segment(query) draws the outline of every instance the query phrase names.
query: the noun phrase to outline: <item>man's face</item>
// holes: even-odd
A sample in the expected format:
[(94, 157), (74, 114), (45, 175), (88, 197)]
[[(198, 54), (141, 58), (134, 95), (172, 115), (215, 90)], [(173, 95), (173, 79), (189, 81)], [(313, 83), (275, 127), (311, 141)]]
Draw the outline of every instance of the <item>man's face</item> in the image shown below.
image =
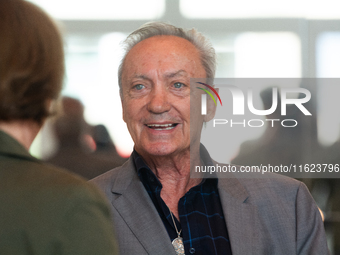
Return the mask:
[[(123, 118), (126, 123), (135, 145), (136, 151), (143, 155), (163, 156), (172, 155), (190, 150), (190, 78), (206, 78), (206, 73), (201, 63), (199, 53), (195, 46), (185, 39), (173, 36), (156, 36), (144, 40), (133, 47), (128, 54), (125, 60), (122, 76), (122, 94)], [(196, 114), (195, 121), (197, 128), (191, 130), (191, 138), (199, 142), (203, 119), (200, 114)], [(197, 97), (202, 93), (197, 89)], [(196, 109), (201, 109), (199, 104)]]

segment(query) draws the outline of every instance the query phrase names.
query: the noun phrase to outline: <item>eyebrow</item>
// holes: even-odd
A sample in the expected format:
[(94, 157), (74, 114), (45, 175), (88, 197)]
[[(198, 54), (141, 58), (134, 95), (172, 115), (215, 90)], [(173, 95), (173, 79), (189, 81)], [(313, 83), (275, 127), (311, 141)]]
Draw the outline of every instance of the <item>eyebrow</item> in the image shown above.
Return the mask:
[[(171, 78), (178, 76), (187, 76), (187, 72), (186, 71), (181, 69), (182, 70), (180, 70), (173, 72), (169, 72), (164, 74), (163, 77), (168, 79)], [(138, 78), (136, 79), (150, 80), (150, 78), (146, 75), (141, 74), (137, 74), (132, 77), (134, 79)]]
[(150, 79), (145, 75), (141, 75), (137, 74), (132, 77), (134, 80), (134, 78), (145, 79)]

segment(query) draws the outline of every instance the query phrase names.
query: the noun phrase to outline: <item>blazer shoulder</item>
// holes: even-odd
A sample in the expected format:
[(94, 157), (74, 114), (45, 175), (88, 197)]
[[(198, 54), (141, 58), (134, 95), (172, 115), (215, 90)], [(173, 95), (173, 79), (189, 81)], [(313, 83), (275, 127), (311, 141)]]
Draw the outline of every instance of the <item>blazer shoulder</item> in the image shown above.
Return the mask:
[[(219, 175), (220, 187), (232, 193), (236, 196), (234, 189), (237, 189), (239, 194), (242, 191), (248, 202), (255, 203), (262, 203), (266, 201), (273, 200), (280, 200), (295, 201), (297, 195), (299, 191), (306, 192), (308, 193), (308, 189), (302, 182), (292, 178), (274, 173), (247, 173), (243, 173), (239, 174), (237, 170), (235, 174), (223, 175)], [(239, 171), (240, 167), (236, 166)]]
[(296, 207), (297, 200), (301, 200), (300, 199), (302, 193), (304, 198), (314, 202), (310, 194), (308, 189), (304, 183), (295, 179), (288, 177), (284, 176), (280, 176), (277, 174), (268, 174), (265, 178), (238, 179), (250, 195), (247, 202), (260, 205), (261, 204), (273, 203), (289, 205), (292, 207)]

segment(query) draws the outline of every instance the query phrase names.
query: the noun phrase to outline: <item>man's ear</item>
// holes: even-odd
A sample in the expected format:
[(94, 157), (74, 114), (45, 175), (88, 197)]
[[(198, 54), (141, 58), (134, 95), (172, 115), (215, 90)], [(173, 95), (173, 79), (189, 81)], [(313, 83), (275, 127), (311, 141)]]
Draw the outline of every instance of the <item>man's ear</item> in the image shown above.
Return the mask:
[[(207, 113), (208, 114), (204, 115), (204, 122), (207, 122), (213, 119), (215, 115), (216, 111), (217, 104), (216, 106), (215, 103), (213, 99), (209, 96), (207, 98)], [(218, 102), (218, 100), (215, 95), (213, 95), (215, 99), (216, 102)], [(220, 91), (218, 90), (220, 89), (216, 88), (217, 93)]]

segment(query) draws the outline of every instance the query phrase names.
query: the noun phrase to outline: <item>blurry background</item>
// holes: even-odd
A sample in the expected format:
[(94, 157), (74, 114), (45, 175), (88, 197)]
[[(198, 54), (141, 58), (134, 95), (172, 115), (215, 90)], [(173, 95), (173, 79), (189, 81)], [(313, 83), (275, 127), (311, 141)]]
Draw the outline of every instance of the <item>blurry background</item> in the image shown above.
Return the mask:
[[(127, 0), (123, 1), (111, 0), (82, 1), (78, 0), (30, 0), (42, 7), (63, 24), (66, 44), (66, 64), (67, 72), (63, 94), (82, 100), (85, 107), (85, 118), (91, 124), (103, 124), (107, 126), (120, 154), (128, 156), (132, 149), (133, 144), (121, 119), (121, 107), (118, 94), (117, 73), (121, 52), (120, 42), (131, 32), (147, 21), (156, 20), (166, 21), (187, 28), (195, 27), (210, 38), (218, 54), (218, 65), (216, 77), (276, 77), (280, 78), (321, 77), (340, 77), (340, 2), (336, 0), (315, 0), (311, 1), (301, 0), (276, 1), (262, 0), (241, 0), (236, 1), (214, 0), (207, 1), (199, 0)], [(330, 94), (327, 88), (308, 88), (312, 91), (319, 90), (319, 98), (312, 98), (319, 112), (318, 119), (327, 118), (326, 113), (339, 108), (339, 100), (324, 100), (336, 96), (333, 90)], [(330, 126), (320, 125), (318, 133), (319, 141), (326, 146), (335, 142), (339, 135), (339, 127), (340, 113), (333, 118), (334, 125)], [(34, 153), (44, 156), (50, 153), (51, 145), (43, 144), (50, 147)], [(318, 101), (325, 104), (318, 106)]]
[[(118, 91), (117, 72), (122, 52), (120, 43), (126, 36), (145, 22), (155, 20), (165, 21), (184, 28), (194, 27), (210, 38), (217, 52), (218, 62), (216, 77), (255, 78), (331, 78), (340, 77), (340, 2), (336, 0), (291, 0), (281, 1), (259, 0), (237, 0), (232, 1), (218, 0), (102, 0), (30, 0), (43, 8), (63, 24), (66, 56), (66, 76), (63, 94), (81, 101), (84, 106), (84, 117), (90, 125), (102, 124), (107, 128), (120, 156), (128, 157), (133, 148), (133, 144), (121, 116), (121, 105)], [(296, 84), (306, 88), (315, 96), (311, 99), (309, 109), (315, 117), (305, 124), (303, 137), (296, 137), (302, 152), (307, 148), (316, 148), (310, 155), (333, 155), (320, 163), (340, 162), (340, 148), (338, 144), (340, 129), (340, 102), (338, 98), (340, 86), (323, 86), (317, 83)], [(318, 204), (326, 213), (326, 224), (340, 223), (340, 217), (334, 204), (339, 203), (340, 197), (333, 198), (332, 183), (303, 180), (309, 185)], [(57, 145), (50, 125), (47, 125), (35, 142), (32, 152), (39, 157), (48, 158), (56, 149)], [(230, 144), (230, 150), (226, 155), (230, 161), (237, 153), (241, 144), (250, 139), (258, 139), (264, 133), (258, 132), (241, 138)], [(333, 229), (329, 231), (330, 246), (336, 243)]]

